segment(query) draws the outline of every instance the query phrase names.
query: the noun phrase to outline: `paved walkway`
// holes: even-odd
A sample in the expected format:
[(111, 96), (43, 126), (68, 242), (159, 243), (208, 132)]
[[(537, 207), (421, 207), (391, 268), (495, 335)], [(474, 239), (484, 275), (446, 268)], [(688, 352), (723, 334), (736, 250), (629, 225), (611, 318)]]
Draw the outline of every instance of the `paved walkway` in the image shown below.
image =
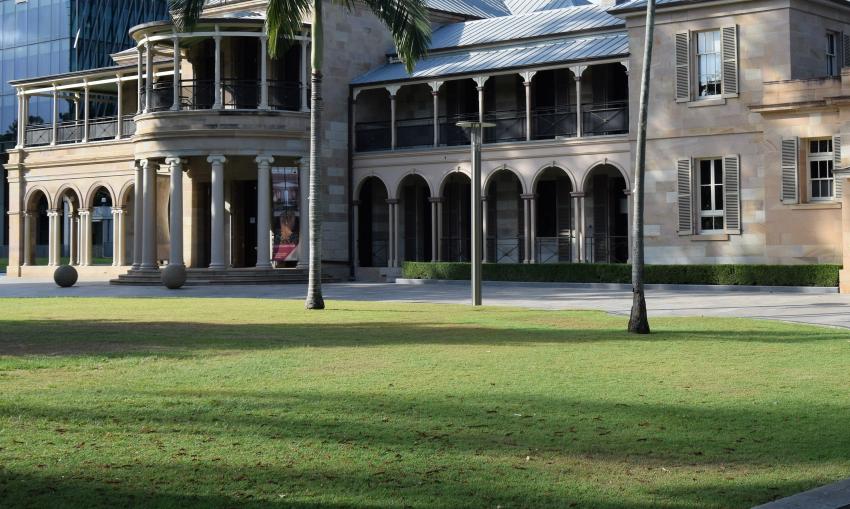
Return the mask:
[[(650, 316), (721, 316), (762, 318), (850, 328), (850, 295), (785, 293), (651, 290), (647, 295)], [(0, 277), (0, 297), (48, 297), (65, 296), (88, 297), (215, 297), (289, 299), (303, 299), (306, 289), (304, 285), (212, 286), (187, 287), (172, 292), (162, 287), (141, 287), (113, 286), (106, 283), (82, 282), (70, 289), (60, 289), (51, 282), (20, 282)], [(484, 304), (547, 309), (592, 309), (627, 315), (631, 305), (630, 291), (577, 288), (554, 284), (498, 283), (484, 283)], [(414, 286), (390, 284), (339, 283), (324, 285), (325, 299), (375, 301), (469, 303), (469, 293), (467, 285), (455, 284)]]

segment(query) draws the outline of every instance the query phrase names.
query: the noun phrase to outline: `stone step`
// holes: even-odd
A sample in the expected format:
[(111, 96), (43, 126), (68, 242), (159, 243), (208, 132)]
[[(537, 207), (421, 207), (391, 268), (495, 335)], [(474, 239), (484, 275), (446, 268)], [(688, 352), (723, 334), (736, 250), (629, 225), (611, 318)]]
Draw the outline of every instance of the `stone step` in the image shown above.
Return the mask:
[[(268, 269), (239, 268), (223, 270), (195, 269), (187, 269), (187, 286), (210, 285), (214, 284), (221, 285), (247, 285), (270, 284), (303, 284), (308, 282), (307, 271), (302, 269)], [(111, 280), (109, 284), (122, 285), (133, 285), (156, 286), (161, 285), (160, 273), (156, 271), (144, 271), (132, 270)], [(326, 275), (321, 279), (325, 282), (334, 282), (333, 278)]]

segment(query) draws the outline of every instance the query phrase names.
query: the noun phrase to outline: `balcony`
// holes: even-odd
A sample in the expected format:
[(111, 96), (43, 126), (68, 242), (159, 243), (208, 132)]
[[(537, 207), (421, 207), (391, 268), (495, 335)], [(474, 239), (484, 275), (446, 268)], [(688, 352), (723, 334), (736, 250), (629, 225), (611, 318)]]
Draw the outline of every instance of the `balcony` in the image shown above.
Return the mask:
[(88, 136), (86, 136), (86, 123), (82, 120), (64, 121), (57, 124), (55, 131), (55, 142), (54, 138), (53, 124), (31, 124), (26, 126), (26, 134), (25, 145), (29, 147), (35, 147), (53, 145), (60, 145), (131, 138), (135, 131), (135, 124), (132, 116), (124, 116), (123, 121), (123, 129), (119, 132), (119, 122), (118, 117), (111, 116), (91, 119), (88, 123)]
[(467, 131), (456, 126), (457, 122), (483, 120), (495, 124), (484, 132), (484, 144), (517, 143), (578, 137), (624, 135), (629, 131), (628, 78), (622, 65), (606, 63), (577, 68), (547, 69), (532, 73), (479, 76), (426, 84), (420, 83), (380, 86), (355, 90), (355, 152), (368, 152), (425, 147), (469, 145), (470, 140)]
[[(267, 91), (267, 105), (262, 104), (263, 82), (259, 80), (235, 79), (221, 79), (219, 93), (222, 100), (221, 109), (233, 109), (246, 110), (267, 109), (275, 111), (301, 111), (303, 93), (301, 83), (297, 81), (267, 80), (265, 84)], [(151, 100), (148, 111), (164, 111), (177, 110), (190, 111), (215, 109), (215, 80), (183, 79), (179, 85), (179, 101), (175, 104), (174, 98), (175, 88), (172, 81), (153, 84), (151, 91)], [(146, 92), (142, 90), (142, 98), (144, 102)]]

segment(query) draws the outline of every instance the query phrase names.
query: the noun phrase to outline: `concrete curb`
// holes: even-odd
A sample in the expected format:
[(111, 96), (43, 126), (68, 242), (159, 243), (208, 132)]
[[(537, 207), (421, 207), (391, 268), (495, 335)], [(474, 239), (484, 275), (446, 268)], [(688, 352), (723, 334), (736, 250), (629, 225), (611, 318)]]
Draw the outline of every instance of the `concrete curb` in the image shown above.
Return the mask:
[[(767, 293), (830, 294), (838, 294), (838, 287), (775, 286), (709, 285), (654, 284), (648, 284), (645, 289), (685, 292), (734, 292)], [(484, 281), (484, 285), (493, 284), (548, 288), (582, 289), (601, 290), (631, 291), (631, 284), (605, 283), (568, 283)], [(397, 278), (395, 283), (402, 285), (469, 285), (469, 280), (445, 280)]]
[(772, 502), (754, 507), (753, 509), (842, 509), (850, 507), (850, 478), (845, 480), (803, 492)]

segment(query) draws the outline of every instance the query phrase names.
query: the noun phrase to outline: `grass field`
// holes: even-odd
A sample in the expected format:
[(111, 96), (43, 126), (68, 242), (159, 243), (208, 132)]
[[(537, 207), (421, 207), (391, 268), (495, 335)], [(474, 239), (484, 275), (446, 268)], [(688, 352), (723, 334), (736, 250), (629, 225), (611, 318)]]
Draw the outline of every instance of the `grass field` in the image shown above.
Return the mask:
[(303, 312), (301, 302), (237, 299), (0, 299), (0, 499), (5, 507), (210, 507), (381, 508), (385, 507), (596, 508), (742, 508), (850, 476), (850, 332), (738, 319), (655, 319), (653, 336), (637, 337), (624, 334), (625, 319), (594, 312), (561, 312), (451, 306), (331, 302), (325, 312)]

